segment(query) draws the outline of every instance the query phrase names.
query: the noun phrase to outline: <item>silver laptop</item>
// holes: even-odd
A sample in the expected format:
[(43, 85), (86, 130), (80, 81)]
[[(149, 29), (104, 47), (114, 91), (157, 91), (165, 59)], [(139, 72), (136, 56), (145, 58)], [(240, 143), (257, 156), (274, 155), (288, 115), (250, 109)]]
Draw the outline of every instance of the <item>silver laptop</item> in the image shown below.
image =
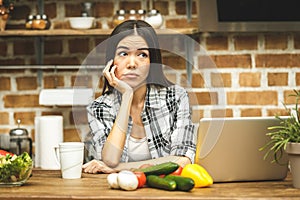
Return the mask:
[(199, 123), (197, 149), (195, 161), (198, 164), (204, 167), (211, 175), (215, 182), (251, 181), (268, 180), (280, 180), (286, 177), (288, 169), (288, 164), (287, 155), (284, 153), (280, 162), (282, 165), (276, 163), (271, 163), (272, 156), (265, 160), (263, 158), (266, 152), (267, 151), (259, 151), (260, 148), (265, 145), (269, 138), (265, 133), (269, 132), (268, 127), (276, 125), (279, 125), (279, 120), (274, 117), (242, 117), (240, 118), (202, 118)]

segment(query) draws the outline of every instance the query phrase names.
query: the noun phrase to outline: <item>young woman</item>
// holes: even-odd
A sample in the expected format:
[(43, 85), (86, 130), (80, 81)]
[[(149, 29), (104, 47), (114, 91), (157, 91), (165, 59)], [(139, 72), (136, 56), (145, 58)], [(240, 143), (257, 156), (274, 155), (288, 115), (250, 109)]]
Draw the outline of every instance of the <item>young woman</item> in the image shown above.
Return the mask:
[(194, 157), (196, 149), (196, 137), (194, 131), (194, 126), (191, 120), (191, 111), (189, 105), (189, 100), (187, 92), (181, 87), (173, 84), (167, 80), (163, 73), (161, 54), (159, 47), (157, 36), (154, 29), (144, 21), (136, 20), (130, 20), (124, 22), (116, 27), (113, 31), (107, 44), (107, 64), (103, 72), (105, 79), (103, 94), (88, 106), (88, 117), (97, 158), (83, 165), (83, 171), (87, 173), (110, 173), (124, 169), (138, 168), (142, 165), (146, 164), (153, 165), (170, 161), (175, 162), (183, 166), (194, 161)]

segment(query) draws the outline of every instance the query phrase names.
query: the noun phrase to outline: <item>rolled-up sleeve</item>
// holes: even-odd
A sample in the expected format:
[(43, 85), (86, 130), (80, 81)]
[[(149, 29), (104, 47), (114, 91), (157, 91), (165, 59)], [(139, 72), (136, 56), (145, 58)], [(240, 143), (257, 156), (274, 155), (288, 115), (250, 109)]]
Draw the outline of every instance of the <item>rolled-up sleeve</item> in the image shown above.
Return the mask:
[(174, 115), (174, 126), (173, 131), (171, 134), (171, 155), (181, 156), (185, 156), (189, 158), (193, 164), (196, 150), (196, 141), (195, 126), (192, 122), (191, 117), (191, 110), (189, 102), (189, 98), (187, 92), (183, 89), (181, 89), (177, 95), (176, 99), (177, 99), (176, 111), (177, 111)]
[(95, 101), (87, 107), (87, 111), (88, 121), (92, 137), (93, 143), (94, 148), (96, 152), (96, 155), (95, 155), (97, 159), (101, 159), (102, 150), (105, 142), (107, 139), (109, 133), (113, 124), (114, 117), (112, 113), (108, 111), (110, 110), (108, 105), (99, 105), (102, 104), (96, 101)]

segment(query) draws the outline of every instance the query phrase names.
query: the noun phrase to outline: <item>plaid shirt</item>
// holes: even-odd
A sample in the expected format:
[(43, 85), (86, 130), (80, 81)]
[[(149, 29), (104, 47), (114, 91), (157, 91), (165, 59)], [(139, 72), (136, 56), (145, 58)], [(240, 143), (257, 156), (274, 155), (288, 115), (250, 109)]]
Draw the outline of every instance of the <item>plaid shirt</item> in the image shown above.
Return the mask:
[[(152, 158), (153, 159), (170, 155), (181, 156), (187, 156), (193, 163), (196, 149), (196, 136), (194, 130), (194, 125), (191, 120), (191, 111), (189, 105), (189, 100), (187, 92), (181, 87), (176, 85), (172, 85), (168, 87), (160, 87), (153, 85), (148, 85), (147, 90), (144, 108), (141, 115), (142, 121), (144, 125), (150, 153)], [(110, 132), (117, 115), (121, 102), (121, 94), (115, 90), (113, 93), (102, 95), (90, 104), (87, 108), (89, 125), (91, 129), (93, 144), (97, 154), (96, 158), (101, 159), (101, 155), (102, 149)], [(131, 117), (129, 117), (129, 121), (125, 145), (121, 158), (121, 162), (128, 162), (128, 142), (133, 123)]]

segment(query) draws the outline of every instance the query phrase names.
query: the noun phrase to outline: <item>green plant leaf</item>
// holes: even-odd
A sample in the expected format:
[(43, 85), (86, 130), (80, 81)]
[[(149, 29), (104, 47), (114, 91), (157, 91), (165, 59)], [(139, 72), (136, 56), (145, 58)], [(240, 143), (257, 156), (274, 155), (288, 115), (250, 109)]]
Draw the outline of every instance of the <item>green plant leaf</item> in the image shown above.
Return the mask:
[[(279, 120), (280, 120), (280, 125), (269, 127), (268, 126), (268, 130), (272, 132), (269, 132), (265, 134), (270, 137), (270, 141), (267, 142), (264, 146), (259, 149), (260, 151), (267, 150), (264, 156), (264, 160), (265, 159), (272, 153), (273, 154), (273, 158), (272, 162), (278, 162), (282, 158), (283, 152), (286, 148), (287, 143), (292, 142), (300, 143), (300, 117), (298, 106), (298, 102), (300, 99), (300, 90), (294, 90), (293, 89), (294, 93), (289, 95), (289, 97), (291, 97), (295, 98), (295, 104), (294, 108), (290, 109), (288, 108), (286, 104), (282, 103), (285, 109), (288, 114), (288, 118), (283, 118), (277, 115), (274, 117)], [(295, 110), (295, 116), (291, 111), (291, 110)]]

